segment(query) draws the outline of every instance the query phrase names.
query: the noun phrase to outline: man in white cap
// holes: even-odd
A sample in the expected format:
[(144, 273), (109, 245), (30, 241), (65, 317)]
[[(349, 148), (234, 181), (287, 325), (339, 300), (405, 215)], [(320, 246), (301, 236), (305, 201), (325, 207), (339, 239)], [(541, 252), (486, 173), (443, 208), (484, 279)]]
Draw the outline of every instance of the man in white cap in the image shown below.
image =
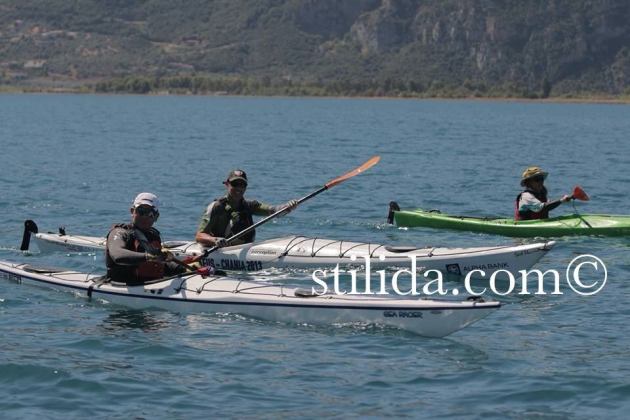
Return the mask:
[(526, 220), (545, 219), (549, 218), (549, 212), (563, 203), (571, 200), (571, 196), (565, 195), (560, 199), (548, 202), (547, 191), (544, 182), (549, 173), (536, 166), (532, 166), (527, 168), (523, 173), (521, 179), (521, 185), (526, 189), (517, 196), (515, 206), (515, 220)]
[(159, 201), (156, 195), (145, 192), (137, 195), (130, 209), (132, 219), (130, 224), (115, 224), (107, 235), (106, 252), (107, 276), (110, 280), (131, 285), (142, 284), (147, 281), (157, 279), (176, 274), (182, 273), (186, 270), (170, 260), (173, 258), (171, 252), (162, 252), (160, 232), (152, 226), (159, 217)]
[(214, 201), (208, 205), (202, 217), (195, 237), (196, 241), (205, 246), (215, 246), (220, 247), (253, 242), (255, 237), (255, 230), (228, 244), (226, 239), (244, 230), (253, 225), (253, 215), (266, 216), (274, 213), (281, 209), (286, 208), (288, 213), (296, 207), (298, 202), (293, 200), (278, 206), (273, 206), (254, 200), (245, 200), (244, 194), (248, 184), (247, 174), (239, 169), (230, 171), (225, 182), (227, 192), (225, 196)]

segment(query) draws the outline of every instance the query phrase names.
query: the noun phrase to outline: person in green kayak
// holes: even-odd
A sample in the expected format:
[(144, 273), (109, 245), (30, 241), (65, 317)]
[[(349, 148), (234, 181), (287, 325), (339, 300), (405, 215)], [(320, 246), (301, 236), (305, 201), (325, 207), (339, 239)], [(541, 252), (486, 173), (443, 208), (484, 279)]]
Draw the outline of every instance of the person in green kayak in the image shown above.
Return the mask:
[(246, 200), (244, 196), (248, 181), (246, 173), (239, 169), (231, 171), (224, 183), (227, 191), (225, 196), (215, 200), (207, 206), (199, 224), (195, 238), (197, 242), (205, 246), (214, 246), (221, 247), (253, 242), (255, 238), (255, 229), (228, 244), (226, 239), (244, 230), (253, 225), (253, 215), (263, 216), (270, 215), (284, 208), (290, 213), (298, 204), (297, 200), (292, 200), (282, 205), (274, 206), (254, 200)]
[(173, 255), (167, 251), (162, 251), (160, 232), (153, 227), (159, 216), (158, 208), (159, 204), (157, 196), (151, 193), (144, 192), (136, 196), (130, 209), (131, 215), (131, 224), (115, 224), (107, 235), (106, 244), (106, 256), (107, 278), (113, 281), (133, 285), (142, 284), (147, 281), (182, 273), (186, 270), (172, 261)]
[(565, 195), (560, 199), (549, 202), (547, 196), (548, 192), (543, 183), (549, 174), (538, 167), (534, 166), (526, 169), (523, 173), (521, 179), (521, 186), (526, 188), (517, 196), (515, 204), (515, 220), (526, 220), (545, 219), (549, 218), (549, 211), (553, 210), (563, 203), (571, 200), (571, 196)]

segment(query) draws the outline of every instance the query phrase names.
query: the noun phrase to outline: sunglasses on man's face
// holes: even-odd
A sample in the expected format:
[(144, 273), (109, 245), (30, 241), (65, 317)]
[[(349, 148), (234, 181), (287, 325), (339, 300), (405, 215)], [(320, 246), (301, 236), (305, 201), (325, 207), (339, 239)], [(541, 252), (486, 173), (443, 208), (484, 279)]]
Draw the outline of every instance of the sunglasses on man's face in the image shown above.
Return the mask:
[(248, 184), (242, 181), (234, 181), (230, 182), (230, 184), (232, 187), (239, 188), (246, 188)]
[(138, 207), (135, 209), (135, 213), (140, 216), (149, 216), (156, 217), (159, 213), (154, 208), (146, 206), (140, 206), (142, 207)]

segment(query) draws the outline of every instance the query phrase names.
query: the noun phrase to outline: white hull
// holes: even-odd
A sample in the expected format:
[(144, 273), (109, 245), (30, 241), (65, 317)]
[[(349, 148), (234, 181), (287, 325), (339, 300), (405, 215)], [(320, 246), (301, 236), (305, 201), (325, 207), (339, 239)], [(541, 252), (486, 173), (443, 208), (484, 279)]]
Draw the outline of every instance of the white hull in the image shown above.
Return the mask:
[[(435, 269), (445, 273), (465, 275), (471, 271), (480, 269), (490, 273), (501, 268), (517, 275), (520, 270), (528, 270), (554, 246), (555, 242), (538, 243), (513, 246), (506, 246), (463, 248), (445, 248), (431, 247), (414, 249), (410, 247), (402, 248), (390, 247), (378, 244), (363, 243), (297, 236), (290, 236), (249, 244), (221, 248), (209, 255), (204, 262), (213, 264), (217, 269), (237, 271), (256, 271), (271, 268), (333, 268), (337, 263), (342, 268), (365, 265), (365, 257), (369, 258), (371, 268), (378, 269), (390, 267), (411, 267), (411, 257), (415, 257), (417, 267), (427, 270)], [(105, 238), (39, 233), (35, 235), (38, 246), (42, 252), (56, 251), (67, 252), (92, 252), (105, 249)], [(201, 255), (205, 249), (195, 242), (171, 241), (163, 244), (177, 256)]]
[[(240, 267), (246, 270), (272, 267), (289, 268), (306, 268), (333, 267), (337, 264), (344, 267), (364, 265), (368, 257), (371, 268), (378, 269), (389, 267), (409, 267), (414, 257), (418, 268), (431, 269), (462, 275), (476, 269), (484, 269), (490, 271), (501, 268), (517, 273), (519, 270), (531, 268), (554, 244), (536, 244), (513, 247), (445, 248), (430, 248), (410, 249), (403, 252), (393, 252), (383, 245), (298, 237), (289, 237), (270, 240), (265, 242), (223, 248), (206, 258), (218, 268), (228, 270)], [(186, 254), (197, 255), (203, 251), (196, 244), (187, 248), (183, 247), (178, 248)]]
[(37, 246), (42, 253), (64, 252), (67, 253), (92, 253), (96, 251), (104, 251), (105, 247), (105, 238), (84, 236), (63, 235), (50, 233), (38, 233), (34, 235)]
[(98, 282), (98, 276), (70, 271), (34, 270), (23, 264), (14, 264), (0, 261), (0, 278), (11, 281), (43, 285), (60, 289), (67, 289), (115, 304), (119, 304), (138, 309), (158, 308), (184, 313), (199, 312), (235, 313), (270, 321), (292, 323), (325, 324), (373, 324), (397, 327), (427, 337), (444, 337), (477, 321), (501, 306), (499, 302), (467, 301), (409, 300), (405, 299), (330, 295), (306, 297), (299, 297), (298, 289), (236, 280), (224, 277), (203, 277), (196, 275), (168, 279), (148, 285), (138, 286), (120, 286)]

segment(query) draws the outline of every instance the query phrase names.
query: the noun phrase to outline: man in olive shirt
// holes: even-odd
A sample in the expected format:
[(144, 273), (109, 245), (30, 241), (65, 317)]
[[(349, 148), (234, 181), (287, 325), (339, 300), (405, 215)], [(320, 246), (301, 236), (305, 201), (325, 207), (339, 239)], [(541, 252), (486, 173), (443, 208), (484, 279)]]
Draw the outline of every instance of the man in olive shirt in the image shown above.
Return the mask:
[[(224, 197), (217, 199), (208, 205), (202, 217), (195, 237), (196, 241), (205, 246), (214, 246), (221, 247), (228, 246), (226, 239), (253, 225), (253, 215), (267, 216), (287, 207), (287, 213), (294, 209), (298, 203), (295, 199), (279, 206), (273, 206), (254, 200), (245, 200), (244, 195), (248, 182), (246, 172), (237, 169), (230, 172), (224, 184), (228, 193)], [(228, 245), (234, 245), (253, 242), (255, 238), (255, 230), (233, 241)]]

